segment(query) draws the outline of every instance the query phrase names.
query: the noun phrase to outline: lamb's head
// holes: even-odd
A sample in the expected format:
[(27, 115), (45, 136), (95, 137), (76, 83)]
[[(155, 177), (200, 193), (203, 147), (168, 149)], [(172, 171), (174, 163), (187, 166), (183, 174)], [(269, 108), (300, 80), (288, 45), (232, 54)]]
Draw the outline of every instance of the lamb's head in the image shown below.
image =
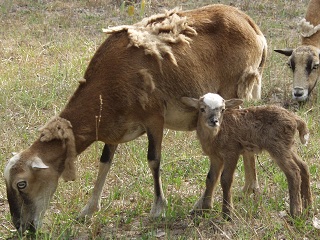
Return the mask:
[(70, 122), (59, 117), (52, 120), (40, 130), (41, 134), (40, 138), (33, 143), (29, 148), (13, 156), (8, 162), (4, 171), (4, 176), (6, 184), (7, 196), (13, 223), (19, 232), (22, 233), (26, 230), (35, 231), (41, 223), (41, 220), (56, 189), (58, 184), (58, 180), (61, 175), (66, 180), (72, 180), (75, 176), (75, 170), (73, 166), (73, 162), (76, 157), (74, 138), (71, 128)]
[(312, 91), (320, 77), (320, 69), (318, 68), (319, 64), (320, 53), (320, 49), (310, 45), (301, 45), (295, 49), (291, 49), (275, 50), (276, 52), (280, 53), (289, 57), (288, 65), (291, 69), (293, 73), (293, 86), (292, 93), (293, 99), (302, 102), (307, 100)]
[(204, 126), (211, 129), (215, 132), (218, 132), (220, 126), (223, 118), (223, 114), (226, 108), (233, 108), (238, 106), (244, 102), (240, 99), (235, 99), (225, 100), (218, 94), (212, 93), (208, 93), (197, 99), (186, 97), (182, 97), (182, 102), (186, 105), (198, 109), (199, 113), (198, 114), (198, 125)]

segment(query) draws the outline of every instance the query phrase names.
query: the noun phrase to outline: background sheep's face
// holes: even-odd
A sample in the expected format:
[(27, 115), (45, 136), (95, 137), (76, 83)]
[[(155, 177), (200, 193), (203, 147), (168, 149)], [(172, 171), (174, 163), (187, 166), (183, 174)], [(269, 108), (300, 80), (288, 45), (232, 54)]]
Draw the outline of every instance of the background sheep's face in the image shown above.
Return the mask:
[(294, 100), (301, 102), (306, 101), (311, 93), (320, 77), (319, 63), (320, 53), (320, 49), (312, 46), (300, 46), (294, 50), (290, 49), (284, 50), (274, 50), (277, 52), (289, 56), (288, 65), (291, 69), (293, 73), (293, 81), (292, 96)]
[(289, 65), (293, 72), (293, 88), (292, 92), (293, 98), (298, 101), (305, 101), (308, 97), (315, 86), (320, 76), (319, 67), (318, 69), (319, 63), (319, 56), (320, 52), (317, 48), (309, 46), (303, 46), (296, 49), (292, 54), (289, 59), (288, 65)]
[(52, 196), (56, 189), (58, 182), (58, 173), (49, 168), (39, 157), (30, 155), (28, 152), (23, 152), (17, 155), (10, 159), (5, 169), (4, 175), (7, 188), (7, 195), (10, 207), (10, 211), (13, 222), (17, 230), (21, 233), (25, 232), (26, 230), (35, 231), (41, 222), (41, 219), (45, 212)]

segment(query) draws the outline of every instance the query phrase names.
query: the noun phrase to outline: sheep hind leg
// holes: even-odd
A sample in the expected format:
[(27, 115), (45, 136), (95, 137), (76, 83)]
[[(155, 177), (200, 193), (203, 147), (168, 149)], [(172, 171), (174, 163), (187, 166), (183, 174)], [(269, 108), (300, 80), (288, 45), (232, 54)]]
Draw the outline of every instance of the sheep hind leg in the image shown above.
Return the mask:
[(212, 202), (213, 192), (217, 184), (219, 179), (220, 179), (223, 168), (224, 165), (222, 160), (211, 157), (210, 158), (210, 169), (207, 175), (206, 182), (206, 188), (204, 192), (197, 202), (196, 203), (193, 208), (193, 211), (190, 213), (194, 213), (199, 211), (202, 212), (202, 210), (211, 209), (212, 207)]
[[(164, 196), (163, 192), (161, 179), (160, 174), (161, 147), (163, 134), (163, 128), (156, 127), (152, 129), (150, 128), (147, 129), (147, 134), (149, 143), (148, 148), (148, 164), (153, 176), (154, 184), (154, 201), (151, 208), (150, 215), (152, 217), (159, 217), (163, 213), (165, 208), (167, 204), (167, 201)], [(162, 126), (158, 124), (154, 124), (154, 126)]]
[(288, 183), (289, 192), (290, 204), (290, 213), (292, 217), (300, 216), (302, 213), (301, 189), (301, 180), (300, 169), (293, 159), (291, 153), (286, 154), (283, 152), (288, 152), (288, 150), (282, 149), (278, 149), (279, 154), (274, 154), (270, 153), (272, 157), (284, 173), (287, 179)]
[(292, 152), (292, 157), (295, 162), (299, 167), (300, 168), (301, 182), (301, 196), (303, 200), (303, 207), (308, 210), (308, 208), (312, 207), (312, 195), (310, 187), (310, 176), (309, 169), (306, 163), (300, 159), (300, 158), (296, 153)]
[(103, 149), (102, 156), (101, 154), (99, 169), (97, 179), (95, 184), (94, 187), (92, 195), (88, 202), (82, 210), (78, 217), (79, 220), (84, 220), (86, 216), (87, 217), (91, 217), (94, 213), (100, 210), (101, 206), (101, 196), (104, 184), (105, 184), (106, 177), (109, 171), (112, 164), (112, 161), (117, 145), (108, 145), (106, 144)]
[(243, 191), (244, 194), (248, 194), (255, 193), (253, 194), (259, 193), (259, 185), (256, 171), (255, 156), (253, 152), (246, 151), (242, 154), (243, 156), (244, 167), (245, 175), (245, 184), (242, 191)]

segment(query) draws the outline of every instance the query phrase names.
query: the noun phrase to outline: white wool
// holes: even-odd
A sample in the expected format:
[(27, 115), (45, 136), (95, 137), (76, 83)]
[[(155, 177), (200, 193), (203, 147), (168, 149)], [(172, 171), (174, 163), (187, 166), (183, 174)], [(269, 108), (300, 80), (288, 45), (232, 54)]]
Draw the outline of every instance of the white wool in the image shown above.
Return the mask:
[(319, 24), (316, 26), (315, 26), (309, 22), (304, 18), (298, 23), (298, 28), (302, 37), (310, 37), (320, 30), (320, 24)]
[(10, 171), (13, 166), (20, 160), (20, 154), (17, 154), (13, 156), (8, 162), (5, 168), (4, 173), (4, 178), (8, 181), (9, 181), (10, 175)]
[(191, 38), (187, 36), (191, 36), (198, 35), (195, 29), (188, 25), (187, 18), (178, 16), (179, 9), (176, 8), (161, 14), (154, 15), (150, 17), (142, 19), (143, 20), (133, 25), (127, 25), (112, 27), (103, 30), (104, 33), (110, 34), (116, 32), (127, 31), (130, 42), (127, 47), (134, 46), (138, 48), (143, 48), (146, 55), (151, 55), (155, 57), (161, 67), (161, 63), (164, 55), (168, 55), (169, 59), (173, 64), (177, 65), (177, 62), (171, 48), (170, 44), (180, 43), (184, 43), (190, 46)]
[(203, 98), (204, 103), (212, 109), (218, 108), (223, 106), (225, 105), (224, 100), (219, 94), (209, 93), (208, 93), (204, 95)]
[(308, 144), (310, 135), (308, 134), (310, 133), (304, 135), (304, 137), (305, 141), (306, 139), (306, 143), (304, 145), (306, 146)]

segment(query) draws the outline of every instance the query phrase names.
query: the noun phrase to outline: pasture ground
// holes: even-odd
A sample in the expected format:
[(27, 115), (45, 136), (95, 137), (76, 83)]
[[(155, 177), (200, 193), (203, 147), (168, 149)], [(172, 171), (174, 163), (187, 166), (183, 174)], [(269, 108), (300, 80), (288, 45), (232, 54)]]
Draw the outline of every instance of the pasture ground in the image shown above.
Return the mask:
[[(146, 157), (147, 142), (145, 136), (120, 146), (116, 154), (114, 164), (107, 179), (102, 198), (102, 210), (84, 223), (75, 220), (77, 215), (89, 197), (96, 177), (102, 144), (97, 142), (78, 157), (78, 179), (74, 182), (61, 182), (45, 216), (43, 228), (34, 235), (25, 235), (22, 239), (319, 239), (320, 231), (316, 226), (320, 199), (320, 154), (319, 101), (316, 93), (312, 102), (298, 108), (290, 99), (292, 74), (286, 64), (287, 58), (272, 52), (275, 48), (295, 47), (300, 43), (296, 25), (298, 19), (304, 16), (308, 0), (225, 0), (217, 1), (201, 0), (145, 0), (145, 6), (138, 2), (130, 6), (121, 4), (121, 0), (76, 0), (64, 1), (38, 0), (34, 1), (12, 0), (0, 0), (0, 156), (1, 173), (12, 152), (17, 152), (28, 147), (38, 136), (37, 129), (45, 123), (52, 116), (60, 112), (75, 89), (96, 49), (106, 37), (100, 29), (109, 26), (134, 23), (145, 16), (178, 6), (189, 9), (212, 3), (231, 4), (240, 8), (253, 18), (261, 28), (268, 41), (269, 53), (263, 79), (263, 97), (260, 104), (278, 103), (295, 111), (307, 121), (311, 136), (310, 144), (306, 147), (298, 144), (299, 155), (307, 162), (310, 168), (314, 207), (311, 215), (307, 218), (291, 220), (286, 213), (288, 209), (288, 194), (285, 176), (272, 162), (266, 153), (259, 156), (257, 166), (261, 190), (261, 195), (245, 197), (240, 193), (244, 182), (242, 161), (239, 161), (233, 186), (233, 192), (235, 212), (233, 222), (225, 222), (221, 216), (221, 190), (219, 186), (216, 191), (213, 210), (204, 216), (193, 218), (189, 213), (204, 187), (209, 164), (207, 158), (203, 156), (194, 132), (184, 132), (166, 131), (163, 144), (162, 177), (164, 191), (168, 201), (168, 205), (165, 218), (151, 220), (148, 216), (153, 198), (153, 187), (151, 174), (148, 168)], [(11, 221), (3, 176), (0, 180), (0, 239), (18, 239)]]

